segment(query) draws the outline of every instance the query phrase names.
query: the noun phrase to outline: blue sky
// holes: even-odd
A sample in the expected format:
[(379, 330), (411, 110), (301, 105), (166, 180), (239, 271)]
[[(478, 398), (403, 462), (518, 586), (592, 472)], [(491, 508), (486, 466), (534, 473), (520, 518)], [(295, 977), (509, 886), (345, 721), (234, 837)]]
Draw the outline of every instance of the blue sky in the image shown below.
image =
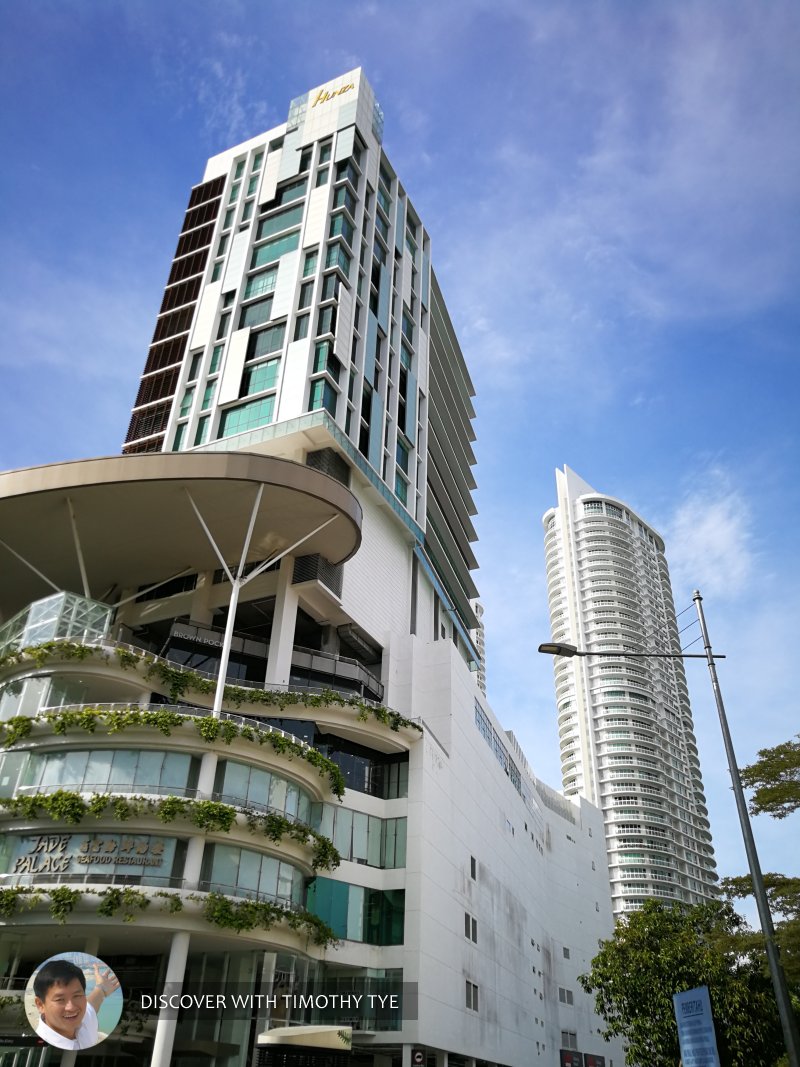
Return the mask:
[[(624, 499), (662, 532), (667, 542), (678, 610), (701, 588), (714, 647), (728, 655), (719, 671), (740, 762), (797, 732), (795, 621), (800, 596), (797, 386), (800, 242), (800, 9), (789, 0), (763, 2), (439, 0), (435, 3), (198, 2), (32, 0), (0, 8), (0, 79), (5, 162), (0, 177), (5, 214), (0, 269), (1, 314), (0, 469), (119, 452), (190, 186), (200, 180), (207, 156), (283, 121), (291, 97), (362, 64), (386, 113), (385, 148), (433, 238), (434, 263), (477, 388), (479, 574), (486, 614), (489, 697), (498, 716), (520, 738), (536, 773), (552, 784), (560, 783), (550, 662), (532, 652), (548, 632), (540, 518), (555, 501), (553, 469), (567, 463), (596, 488)], [(687, 668), (721, 875), (746, 870), (705, 666), (700, 661)], [(797, 845), (797, 822), (756, 822), (764, 869), (782, 869)]]

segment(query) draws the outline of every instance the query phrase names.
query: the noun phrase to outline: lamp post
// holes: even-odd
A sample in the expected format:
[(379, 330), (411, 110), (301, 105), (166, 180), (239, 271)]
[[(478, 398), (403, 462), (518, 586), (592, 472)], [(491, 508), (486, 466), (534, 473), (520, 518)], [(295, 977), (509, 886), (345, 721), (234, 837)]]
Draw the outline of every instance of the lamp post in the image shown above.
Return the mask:
[(716, 670), (715, 661), (726, 656), (713, 653), (702, 607), (702, 596), (696, 589), (693, 594), (705, 652), (701, 653), (609, 652), (596, 652), (578, 649), (575, 645), (563, 643), (542, 643), (537, 650), (541, 653), (566, 657), (610, 656), (614, 657), (686, 659), (691, 658), (706, 659), (718, 714), (752, 883), (767, 954), (767, 958), (790, 1067), (800, 1067), (798, 1034), (784, 972), (782, 967), (767, 896), (728, 724)]

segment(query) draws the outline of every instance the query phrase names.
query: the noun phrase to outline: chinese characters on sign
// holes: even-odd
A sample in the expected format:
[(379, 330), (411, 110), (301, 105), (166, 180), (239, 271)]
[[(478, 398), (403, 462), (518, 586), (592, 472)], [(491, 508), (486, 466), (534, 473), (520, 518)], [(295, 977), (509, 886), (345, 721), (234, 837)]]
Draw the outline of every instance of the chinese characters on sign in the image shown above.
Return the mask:
[(66, 873), (72, 870), (73, 862), (82, 867), (100, 865), (146, 867), (160, 867), (164, 864), (165, 843), (162, 839), (129, 835), (64, 835), (45, 835), (21, 839), (12, 873), (35, 875)]

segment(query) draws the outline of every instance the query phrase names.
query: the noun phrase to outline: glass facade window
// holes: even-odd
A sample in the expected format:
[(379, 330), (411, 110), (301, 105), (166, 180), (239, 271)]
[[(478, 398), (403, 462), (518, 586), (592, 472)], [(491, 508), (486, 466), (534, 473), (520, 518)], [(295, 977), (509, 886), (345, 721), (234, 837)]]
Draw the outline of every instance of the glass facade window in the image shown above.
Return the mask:
[(218, 765), (215, 783), (215, 793), (223, 802), (275, 811), (297, 821), (310, 823), (312, 818), (312, 803), (310, 795), (297, 784), (270, 771), (232, 760), (224, 760)]
[(237, 200), (241, 186), (240, 187), (240, 183), (235, 183), (232, 187), (230, 193), (229, 199), (229, 203), (233, 203)]
[(177, 425), (172, 446), (172, 451), (180, 451), (182, 447), (188, 423), (184, 422)]
[(217, 332), (216, 340), (224, 339), (227, 335), (230, 321), (230, 312), (226, 312), (225, 314), (221, 315)]
[(404, 944), (404, 890), (378, 890), (318, 877), (309, 886), (307, 896), (307, 907), (330, 925), (339, 938), (380, 946)]
[(299, 225), (302, 220), (304, 205), (300, 204), (286, 210), (262, 219), (257, 228), (256, 241), (273, 235), (279, 232)]
[(218, 438), (230, 436), (270, 423), (273, 417), (275, 400), (274, 395), (229, 408), (222, 413)]
[(315, 187), (319, 187), (328, 183), (329, 177), (329, 167), (323, 167), (318, 170), (315, 183)]
[(319, 336), (325, 334), (331, 334), (335, 333), (337, 315), (335, 306), (327, 306), (320, 309), (318, 316), (318, 321), (316, 334)]
[(295, 341), (304, 339), (308, 336), (310, 315), (306, 314), (296, 318), (293, 339)]
[(242, 176), (244, 172), (245, 164), (245, 160), (241, 160), (237, 163), (234, 175), (234, 180), (239, 180)]
[(190, 368), (187, 381), (192, 382), (196, 380), (198, 376), (203, 354), (202, 352), (197, 352), (192, 355)]
[(304, 886), (304, 879), (301, 871), (293, 866), (272, 856), (264, 855), (248, 849), (225, 845), (208, 845), (204, 854), (201, 887), (204, 891), (221, 893), (253, 899), (264, 899), (283, 904), (302, 905)]
[(246, 195), (251, 197), (255, 193), (257, 188), (259, 179), (258, 176), (253, 176), (249, 181)]
[(210, 422), (210, 415), (204, 415), (199, 419), (194, 440), (194, 446), (196, 447), (205, 443), (208, 437), (208, 434)]
[(333, 204), (334, 208), (345, 207), (353, 218), (355, 218), (357, 202), (350, 189), (346, 186), (339, 186), (334, 193)]
[(342, 236), (348, 245), (352, 246), (354, 233), (354, 227), (347, 217), (343, 214), (337, 214), (331, 218), (329, 230), (329, 237)]
[(351, 258), (340, 244), (336, 243), (328, 246), (325, 264), (326, 268), (337, 267), (343, 272), (345, 276), (349, 277), (351, 262)]
[(404, 868), (406, 861), (406, 844), (407, 818), (382, 819), (336, 805), (316, 803), (312, 807), (312, 826), (333, 841), (342, 859), (383, 869)]
[(281, 350), (284, 344), (286, 327), (284, 322), (273, 327), (255, 332), (250, 335), (245, 360), (250, 361)]
[(250, 199), (245, 202), (242, 213), (241, 219), (242, 223), (248, 221), (252, 216), (254, 205), (254, 200)]
[(318, 250), (315, 249), (306, 253), (303, 268), (303, 277), (307, 277), (315, 272), (316, 270), (318, 259)]
[(273, 299), (271, 295), (242, 308), (240, 313), (239, 328), (242, 329), (251, 326), (261, 325), (267, 322), (271, 317)]
[(307, 282), (301, 285), (298, 303), (298, 309), (305, 309), (311, 305), (313, 292), (313, 282)]
[(339, 287), (341, 283), (338, 275), (332, 273), (323, 276), (320, 299), (323, 301), (338, 298)]
[(278, 260), (283, 255), (298, 248), (300, 235), (298, 231), (273, 240), (254, 249), (249, 268), (253, 269)]
[(353, 187), (357, 189), (358, 183), (358, 172), (351, 161), (345, 160), (336, 165), (336, 181), (348, 180)]
[(273, 359), (245, 370), (242, 382), (241, 397), (276, 388), (281, 359)]
[(313, 365), (313, 372), (318, 373), (327, 372), (334, 381), (338, 383), (341, 370), (341, 364), (338, 358), (334, 355), (331, 341), (321, 341), (316, 343)]
[(408, 483), (398, 471), (395, 478), (395, 494), (402, 504), (406, 507), (408, 496)]
[(224, 345), (220, 344), (214, 346), (211, 361), (209, 368), (209, 374), (215, 374), (219, 368), (222, 353), (224, 349)]
[(195, 387), (190, 387), (186, 389), (182, 398), (179, 410), (179, 417), (185, 417), (190, 412), (193, 401), (195, 392)]
[[(85, 792), (128, 792), (183, 793), (194, 788), (200, 762), (189, 754), (130, 749), (105, 749), (73, 750), (46, 753), (34, 752), (26, 753), (24, 764), (20, 769), (16, 788), (27, 793), (50, 792), (62, 788)], [(7, 755), (0, 758), (0, 779), (3, 775), (2, 768)]]
[(322, 164), (329, 162), (331, 158), (332, 148), (332, 144), (330, 141), (320, 145), (319, 163)]
[(201, 407), (201, 411), (205, 411), (210, 408), (214, 397), (216, 386), (216, 379), (207, 383), (205, 387)]
[(306, 190), (308, 179), (306, 177), (297, 181), (287, 184), (277, 191), (275, 199), (270, 206), (279, 206), (300, 198), (304, 196)]
[(311, 411), (323, 408), (335, 417), (338, 398), (338, 394), (334, 387), (324, 379), (319, 379), (311, 383), (308, 411)]
[(259, 151), (254, 155), (251, 169), (253, 172), (258, 171), (261, 167), (263, 161), (264, 155), (264, 151)]
[[(384, 754), (334, 736), (312, 733), (306, 739), (337, 764), (345, 778), (347, 788), (385, 799), (408, 797), (408, 755), (394, 756)], [(276, 720), (273, 724), (302, 736), (298, 731), (298, 723), (294, 720)]]
[(259, 272), (249, 277), (246, 285), (243, 299), (247, 299), (265, 294), (274, 292), (277, 278), (278, 267), (275, 266)]

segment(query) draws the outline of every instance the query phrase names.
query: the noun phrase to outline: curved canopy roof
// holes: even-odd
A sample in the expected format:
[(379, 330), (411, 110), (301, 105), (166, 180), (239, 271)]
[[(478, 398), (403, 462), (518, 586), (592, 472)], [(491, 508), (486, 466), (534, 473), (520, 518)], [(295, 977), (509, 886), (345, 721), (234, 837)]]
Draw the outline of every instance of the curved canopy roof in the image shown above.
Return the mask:
[(344, 485), (317, 470), (287, 460), (241, 452), (214, 453), (160, 453), (90, 459), (0, 473), (0, 537), (7, 547), (0, 543), (0, 611), (5, 618), (48, 593), (49, 587), (31, 566), (60, 589), (83, 593), (80, 558), (84, 561), (90, 597), (103, 599), (112, 587), (133, 589), (161, 581), (188, 569), (199, 571), (216, 569), (221, 565), (192, 505), (193, 500), (228, 565), (238, 565), (259, 488), (263, 487), (246, 560), (263, 560), (290, 547), (331, 518), (335, 520), (297, 547), (296, 555), (320, 554), (335, 565), (349, 559), (360, 546), (362, 512), (357, 499)]

